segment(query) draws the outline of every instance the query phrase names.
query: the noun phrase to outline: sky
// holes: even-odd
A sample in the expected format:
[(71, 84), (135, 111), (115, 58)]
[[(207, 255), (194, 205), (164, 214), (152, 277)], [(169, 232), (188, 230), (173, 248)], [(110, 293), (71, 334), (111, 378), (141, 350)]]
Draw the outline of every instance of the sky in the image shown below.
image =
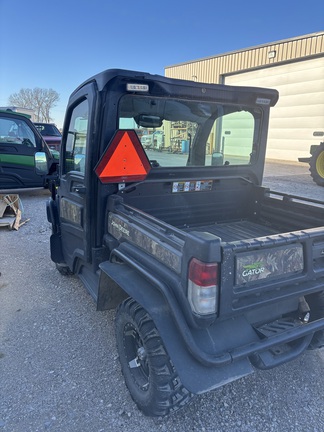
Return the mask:
[(119, 68), (148, 72), (163, 75), (165, 67), (255, 46), (317, 32), (324, 30), (324, 0), (311, 0), (300, 2), (293, 0), (234, 0), (230, 1), (208, 0), (139, 0), (54, 0), (0, 0), (0, 106), (7, 106), (9, 96), (23, 88), (36, 88), (53, 89), (60, 95), (60, 99), (50, 113), (58, 127), (62, 127), (69, 96), (77, 86), (90, 77), (106, 69)]

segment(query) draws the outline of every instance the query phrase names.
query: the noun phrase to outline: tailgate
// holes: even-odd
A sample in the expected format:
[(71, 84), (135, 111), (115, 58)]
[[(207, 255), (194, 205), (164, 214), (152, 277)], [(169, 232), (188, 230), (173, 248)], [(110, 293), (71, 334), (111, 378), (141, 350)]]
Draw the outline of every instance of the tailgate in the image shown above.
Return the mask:
[(276, 302), (280, 299), (284, 299), (301, 296), (324, 289), (324, 233), (323, 228), (316, 228), (306, 230), (222, 244), (223, 259), (221, 270), (221, 293), (220, 316), (224, 316), (250, 309), (265, 304)]

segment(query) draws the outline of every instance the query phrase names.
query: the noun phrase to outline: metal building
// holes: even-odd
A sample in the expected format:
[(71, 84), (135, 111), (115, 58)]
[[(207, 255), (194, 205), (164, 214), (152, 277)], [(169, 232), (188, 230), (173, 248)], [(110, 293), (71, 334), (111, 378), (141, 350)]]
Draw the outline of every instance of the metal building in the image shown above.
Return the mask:
[(319, 143), (323, 139), (312, 135), (315, 131), (324, 133), (324, 31), (310, 34), (214, 56), (165, 67), (165, 75), (169, 77), (185, 79), (211, 83), (223, 83), (231, 85), (243, 85), (276, 88), (280, 95), (279, 102), (272, 110), (269, 128), (267, 158), (274, 159), (297, 161), (299, 157), (308, 157), (310, 145)]

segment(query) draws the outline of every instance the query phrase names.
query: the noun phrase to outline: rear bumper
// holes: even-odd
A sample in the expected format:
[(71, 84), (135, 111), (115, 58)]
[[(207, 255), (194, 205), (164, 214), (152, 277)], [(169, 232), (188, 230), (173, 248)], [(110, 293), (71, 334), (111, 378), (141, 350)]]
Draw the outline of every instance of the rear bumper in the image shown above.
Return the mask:
[[(278, 330), (277, 334), (259, 341), (251, 343), (233, 350), (229, 353), (233, 362), (243, 357), (248, 357), (252, 364), (259, 369), (268, 369), (290, 361), (300, 355), (309, 345), (312, 340), (314, 333), (320, 331), (324, 331), (324, 317), (319, 320), (306, 324), (297, 321), (284, 329), (280, 329), (280, 321), (275, 321), (278, 326)], [(286, 346), (293, 341), (293, 344)], [(283, 324), (282, 328), (286, 327)]]

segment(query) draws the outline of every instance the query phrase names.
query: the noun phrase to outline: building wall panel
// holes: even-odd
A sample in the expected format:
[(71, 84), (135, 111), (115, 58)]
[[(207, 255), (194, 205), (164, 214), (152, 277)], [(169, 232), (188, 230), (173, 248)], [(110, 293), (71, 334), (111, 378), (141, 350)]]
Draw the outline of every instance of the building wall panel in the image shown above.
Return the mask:
[(286, 160), (297, 161), (299, 157), (305, 157), (309, 155), (310, 144), (318, 143), (319, 139), (312, 136), (315, 130), (324, 131), (324, 56), (312, 59), (302, 60), (297, 62), (274, 66), (267, 69), (252, 71), (226, 76), (225, 84), (255, 86), (275, 88), (279, 91), (279, 100), (276, 106), (271, 109), (268, 143), (267, 157), (273, 159), (279, 158)]
[[(317, 130), (324, 131), (324, 32), (316, 33), (254, 47), (194, 61), (171, 66), (165, 68), (165, 76), (211, 83), (223, 83), (237, 85), (245, 85), (276, 88), (280, 95), (279, 103), (271, 110), (267, 157), (271, 158), (297, 161), (299, 157), (308, 156), (310, 144), (318, 144), (319, 138), (313, 137), (313, 132)], [(275, 51), (275, 57), (269, 59), (269, 52)]]
[[(324, 32), (321, 32), (268, 44), (234, 52), (227, 53), (220, 55), (166, 67), (165, 72), (166, 76), (175, 78), (190, 79), (194, 76), (197, 76), (198, 80), (204, 82), (220, 82), (221, 75), (265, 66), (316, 55), (324, 53)], [(269, 51), (276, 51), (276, 56), (273, 60), (268, 58)], [(217, 80), (214, 79), (214, 69), (218, 70)], [(209, 70), (212, 63), (213, 71)], [(190, 68), (186, 67), (190, 64)]]

